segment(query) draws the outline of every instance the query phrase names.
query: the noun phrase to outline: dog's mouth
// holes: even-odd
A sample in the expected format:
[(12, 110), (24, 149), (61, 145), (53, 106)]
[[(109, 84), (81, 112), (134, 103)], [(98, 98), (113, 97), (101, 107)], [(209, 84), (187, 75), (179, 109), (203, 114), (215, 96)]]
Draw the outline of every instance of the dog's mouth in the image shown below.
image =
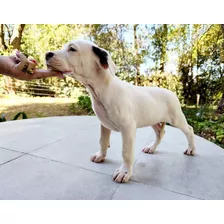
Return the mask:
[(72, 75), (73, 72), (69, 70), (61, 70), (47, 63), (47, 68), (50, 70), (57, 72), (59, 72), (65, 75)]

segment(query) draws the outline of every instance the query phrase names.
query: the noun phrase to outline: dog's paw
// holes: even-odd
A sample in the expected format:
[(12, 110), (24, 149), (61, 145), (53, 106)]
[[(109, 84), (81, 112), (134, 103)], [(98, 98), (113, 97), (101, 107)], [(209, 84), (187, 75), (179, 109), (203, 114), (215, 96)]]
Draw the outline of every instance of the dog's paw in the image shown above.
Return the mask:
[(91, 159), (92, 162), (99, 163), (104, 162), (105, 158), (105, 156), (103, 156), (100, 152), (96, 152), (98, 153), (93, 154), (90, 159)]
[(195, 155), (195, 151), (192, 149), (188, 149), (183, 153), (186, 155), (190, 156), (194, 156)]
[(120, 168), (115, 171), (113, 176), (113, 180), (118, 183), (124, 183), (128, 182), (131, 176), (131, 172), (125, 171), (124, 169)]
[(156, 148), (156, 147), (151, 146), (150, 148), (150, 146), (146, 146), (142, 151), (142, 152), (150, 154), (153, 154), (155, 152)]

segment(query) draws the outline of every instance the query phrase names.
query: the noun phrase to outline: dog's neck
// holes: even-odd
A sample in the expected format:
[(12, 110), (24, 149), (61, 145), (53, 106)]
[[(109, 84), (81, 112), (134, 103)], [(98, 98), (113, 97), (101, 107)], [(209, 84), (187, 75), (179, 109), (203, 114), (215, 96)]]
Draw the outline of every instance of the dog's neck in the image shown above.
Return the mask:
[(114, 77), (110, 74), (108, 73), (111, 71), (103, 71), (100, 73), (98, 73), (94, 76), (84, 76), (87, 77), (92, 77), (90, 78), (85, 78), (85, 80), (82, 80), (83, 85), (87, 88), (94, 99), (98, 101), (102, 101), (101, 97), (104, 96), (104, 92), (108, 89), (108, 85), (109, 86), (111, 82)]
[(94, 100), (97, 100), (95, 101), (100, 102), (100, 94), (97, 93), (94, 87), (88, 84), (84, 86), (86, 86), (86, 87), (89, 91)]

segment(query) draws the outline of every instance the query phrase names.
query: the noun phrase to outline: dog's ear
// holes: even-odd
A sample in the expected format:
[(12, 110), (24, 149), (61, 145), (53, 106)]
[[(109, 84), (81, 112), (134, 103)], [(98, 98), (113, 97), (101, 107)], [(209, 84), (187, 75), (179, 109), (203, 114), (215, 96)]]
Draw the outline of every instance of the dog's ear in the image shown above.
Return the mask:
[(100, 64), (104, 69), (108, 69), (109, 66), (108, 61), (108, 53), (105, 51), (97, 47), (93, 46), (92, 45), (92, 49), (95, 55), (99, 58)]

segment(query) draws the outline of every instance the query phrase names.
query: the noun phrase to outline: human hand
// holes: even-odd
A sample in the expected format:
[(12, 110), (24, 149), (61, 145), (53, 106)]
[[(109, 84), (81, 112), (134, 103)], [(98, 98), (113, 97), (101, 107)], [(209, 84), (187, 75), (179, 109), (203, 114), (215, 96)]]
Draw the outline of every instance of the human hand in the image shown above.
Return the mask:
[(8, 56), (8, 58), (7, 63), (9, 67), (7, 76), (8, 75), (14, 78), (16, 78), (22, 80), (30, 80), (44, 78), (56, 76), (62, 78), (64, 78), (63, 74), (59, 72), (52, 71), (43, 69), (36, 69), (36, 66), (37, 64), (35, 60), (31, 60), (26, 58), (25, 55), (24, 55), (18, 51), (17, 51), (15, 56)]

